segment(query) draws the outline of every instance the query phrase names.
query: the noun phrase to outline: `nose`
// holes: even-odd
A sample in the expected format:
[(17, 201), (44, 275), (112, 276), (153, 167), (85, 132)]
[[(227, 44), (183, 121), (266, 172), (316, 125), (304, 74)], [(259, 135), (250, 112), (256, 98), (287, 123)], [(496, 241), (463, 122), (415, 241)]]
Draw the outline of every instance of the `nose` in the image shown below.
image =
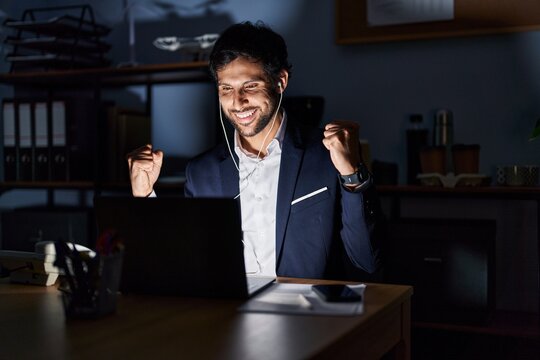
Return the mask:
[(241, 105), (247, 102), (246, 93), (244, 89), (243, 88), (239, 88), (239, 89), (234, 91), (233, 100), (233, 106), (240, 105)]

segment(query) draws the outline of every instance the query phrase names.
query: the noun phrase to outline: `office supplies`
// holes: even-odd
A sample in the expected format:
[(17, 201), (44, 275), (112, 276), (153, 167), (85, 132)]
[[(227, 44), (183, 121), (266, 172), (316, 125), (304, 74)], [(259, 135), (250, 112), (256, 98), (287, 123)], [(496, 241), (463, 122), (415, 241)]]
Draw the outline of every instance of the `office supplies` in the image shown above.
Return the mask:
[(16, 131), (15, 103), (10, 100), (4, 100), (3, 105), (3, 136), (4, 168), (3, 181), (15, 181), (17, 177), (18, 160), (17, 159), (17, 147), (18, 137)]
[(28, 284), (49, 286), (54, 284), (59, 274), (59, 269), (53, 265), (56, 258), (56, 254), (52, 242), (38, 242), (35, 246), (35, 252), (0, 250), (0, 264), (4, 270), (8, 271), (11, 282)]
[(65, 102), (61, 101), (54, 101), (51, 106), (52, 106), (51, 114), (52, 118), (51, 123), (52, 138), (51, 149), (51, 180), (67, 180), (68, 176), (68, 171), (67, 166), (68, 162), (66, 146), (66, 109)]
[(18, 104), (19, 111), (18, 115), (19, 129), (19, 176), (18, 180), (25, 181), (33, 181), (33, 162), (34, 158), (33, 154), (32, 115), (32, 104), (29, 102), (22, 102)]
[(34, 162), (33, 160), (34, 168), (34, 179), (38, 181), (45, 181), (49, 180), (50, 151), (49, 142), (49, 136), (48, 131), (49, 127), (48, 122), (48, 109), (47, 102), (36, 102), (34, 105)]
[(124, 263), (120, 288), (122, 292), (228, 298), (245, 298), (258, 292), (272, 283), (273, 278), (256, 278), (248, 281), (258, 280), (262, 282), (258, 288), (249, 293), (244, 263), (239, 203), (232, 199), (192, 198), (168, 198), (96, 197), (95, 202), (96, 218), (100, 235), (103, 231), (113, 231), (123, 238), (125, 246)]
[(56, 252), (56, 260), (54, 264), (63, 271), (64, 278), (59, 287), (62, 294), (64, 309), (66, 317), (79, 318), (95, 318), (112, 313), (116, 310), (116, 299), (122, 264), (123, 252), (119, 251), (111, 254), (101, 256), (92, 251), (80, 251), (80, 246), (57, 240), (54, 244)]

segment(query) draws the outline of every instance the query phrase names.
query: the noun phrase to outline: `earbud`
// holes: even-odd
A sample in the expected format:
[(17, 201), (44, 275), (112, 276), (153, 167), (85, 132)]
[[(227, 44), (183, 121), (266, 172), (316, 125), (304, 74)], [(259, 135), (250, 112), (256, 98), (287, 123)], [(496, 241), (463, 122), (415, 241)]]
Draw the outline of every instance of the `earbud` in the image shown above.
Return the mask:
[(278, 87), (281, 88), (282, 87), (281, 82), (278, 82)]

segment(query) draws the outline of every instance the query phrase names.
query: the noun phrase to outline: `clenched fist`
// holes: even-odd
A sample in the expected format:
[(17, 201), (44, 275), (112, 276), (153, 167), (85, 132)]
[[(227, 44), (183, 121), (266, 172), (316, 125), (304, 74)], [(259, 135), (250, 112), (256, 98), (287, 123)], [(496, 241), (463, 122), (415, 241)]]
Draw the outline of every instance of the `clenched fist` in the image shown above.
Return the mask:
[(163, 160), (163, 152), (159, 150), (153, 151), (151, 143), (131, 152), (127, 155), (127, 159), (130, 173), (130, 178), (133, 196), (138, 197), (147, 197), (152, 193), (153, 187), (159, 176)]
[(359, 143), (359, 127), (358, 123), (350, 121), (333, 121), (325, 126), (323, 145), (329, 150), (332, 162), (341, 175), (349, 175), (355, 172), (360, 162)]

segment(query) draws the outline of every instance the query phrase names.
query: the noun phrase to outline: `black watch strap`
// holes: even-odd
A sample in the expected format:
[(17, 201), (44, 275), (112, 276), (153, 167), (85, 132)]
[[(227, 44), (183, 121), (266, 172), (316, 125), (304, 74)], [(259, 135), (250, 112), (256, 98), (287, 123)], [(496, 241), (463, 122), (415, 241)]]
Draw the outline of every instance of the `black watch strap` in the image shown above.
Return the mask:
[(355, 186), (358, 188), (354, 190), (356, 190), (359, 188), (363, 189), (371, 183), (371, 176), (369, 172), (364, 164), (359, 164), (356, 172), (352, 174), (346, 175), (339, 175), (340, 180), (342, 185), (348, 187), (346, 188)]

